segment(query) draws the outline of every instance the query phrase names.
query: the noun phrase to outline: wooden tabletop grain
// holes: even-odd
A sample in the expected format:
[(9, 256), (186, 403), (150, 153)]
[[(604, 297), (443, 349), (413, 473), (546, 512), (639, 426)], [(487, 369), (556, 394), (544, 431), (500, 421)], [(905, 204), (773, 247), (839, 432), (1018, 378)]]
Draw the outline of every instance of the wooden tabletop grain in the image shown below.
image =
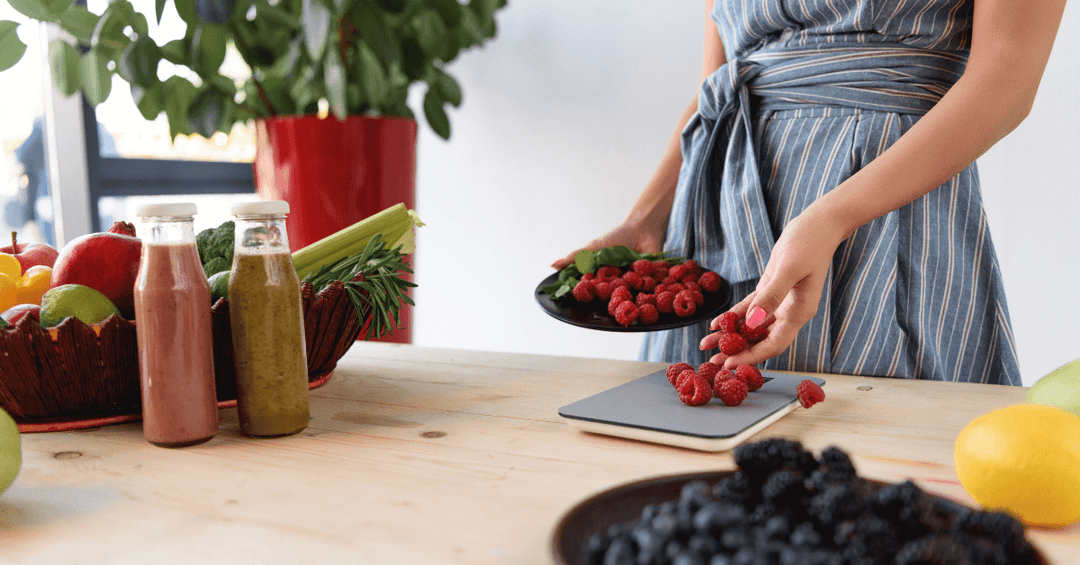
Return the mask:
[[(239, 435), (235, 409), (222, 409), (219, 435), (206, 444), (180, 449), (161, 449), (145, 442), (138, 422), (78, 431), (22, 435), (23, 467), (15, 482), (0, 498), (0, 563), (33, 564), (463, 564), (551, 564), (551, 537), (558, 520), (579, 501), (612, 486), (662, 474), (734, 468), (730, 453), (710, 453), (577, 432), (558, 417), (557, 408), (662, 368), (663, 364), (427, 348), (379, 343), (358, 343), (341, 361), (329, 383), (312, 391), (312, 421), (304, 433), (282, 439), (251, 439)], [(926, 489), (974, 505), (956, 480), (952, 460), (953, 440), (965, 424), (981, 413), (1024, 401), (1025, 389), (1001, 386), (924, 382), (825, 375), (828, 400), (810, 409), (798, 408), (751, 440), (778, 435), (800, 440), (815, 452), (834, 444), (852, 453), (860, 474), (887, 482), (913, 478)], [(1029, 531), (1029, 538), (1057, 565), (1080, 562), (1080, 525), (1062, 529)]]

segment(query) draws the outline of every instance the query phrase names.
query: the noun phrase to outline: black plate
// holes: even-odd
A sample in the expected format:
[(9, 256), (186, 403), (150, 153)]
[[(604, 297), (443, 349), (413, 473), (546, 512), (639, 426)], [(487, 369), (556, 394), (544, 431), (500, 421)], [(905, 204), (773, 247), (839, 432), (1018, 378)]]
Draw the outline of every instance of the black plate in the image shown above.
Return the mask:
[[(619, 485), (593, 495), (577, 504), (561, 517), (554, 530), (551, 549), (556, 565), (581, 565), (582, 550), (591, 536), (619, 523), (632, 523), (639, 519), (645, 506), (678, 499), (683, 486), (694, 480), (701, 480), (711, 485), (730, 475), (734, 471), (705, 471), (650, 478)], [(959, 508), (961, 503), (928, 492), (937, 504)], [(1048, 565), (1049, 561), (1037, 550), (1037, 560), (1031, 565)], [(871, 484), (878, 488), (888, 483), (870, 479)]]
[(557, 271), (540, 282), (535, 291), (536, 298), (542, 309), (556, 319), (580, 327), (597, 330), (617, 332), (648, 332), (679, 328), (712, 319), (728, 309), (731, 298), (731, 289), (727, 282), (721, 279), (721, 288), (715, 292), (703, 292), (704, 304), (696, 310), (694, 316), (680, 317), (673, 313), (660, 314), (657, 324), (641, 325), (636, 322), (628, 326), (620, 325), (607, 311), (607, 304), (596, 301), (586, 304), (579, 303), (569, 296), (562, 302), (556, 302), (548, 295), (542, 292), (541, 289), (558, 281)]

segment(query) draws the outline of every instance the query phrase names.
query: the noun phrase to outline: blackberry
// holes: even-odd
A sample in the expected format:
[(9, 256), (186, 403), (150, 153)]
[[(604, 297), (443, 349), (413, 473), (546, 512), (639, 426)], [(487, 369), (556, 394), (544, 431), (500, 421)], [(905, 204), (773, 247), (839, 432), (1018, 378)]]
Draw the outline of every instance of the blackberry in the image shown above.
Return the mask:
[(719, 540), (724, 549), (734, 552), (747, 547), (751, 545), (751, 538), (744, 529), (729, 529), (722, 533)]
[(582, 546), (581, 555), (581, 563), (588, 565), (598, 565), (602, 563), (603, 558), (608, 546), (607, 540), (603, 534), (598, 533), (589, 537), (585, 544)]
[(969, 562), (965, 548), (957, 539), (947, 534), (931, 534), (906, 543), (897, 553), (894, 561), (895, 565), (976, 565)]
[(729, 528), (739, 526), (745, 523), (747, 519), (747, 512), (740, 506), (718, 502), (711, 502), (698, 509), (693, 518), (693, 524), (696, 531), (708, 533), (715, 535), (720, 533)]
[(821, 452), (818, 459), (820, 466), (824, 468), (829, 476), (839, 479), (841, 478), (845, 479), (853, 477), (857, 474), (852, 462), (848, 454), (838, 447), (830, 446)]
[(821, 545), (822, 538), (812, 522), (804, 522), (797, 525), (793, 531), (789, 540), (791, 544), (795, 546), (808, 548), (812, 549), (817, 548)]
[(878, 560), (895, 554), (900, 545), (893, 524), (874, 515), (862, 516), (855, 520), (844, 521), (836, 528), (833, 541), (839, 547), (843, 548), (843, 553), (849, 560), (856, 561), (862, 560), (871, 563), (882, 563)]
[(707, 483), (701, 480), (697, 480), (686, 484), (680, 491), (680, 504), (687, 504), (695, 511), (706, 504), (712, 501), (712, 487)]
[(636, 552), (632, 541), (628, 538), (617, 538), (611, 542), (604, 554), (602, 565), (636, 565)]
[(788, 469), (782, 469), (769, 476), (762, 488), (762, 500), (766, 503), (776, 506), (786, 506), (790, 507), (801, 506), (801, 502), (806, 494), (806, 490), (804, 486), (804, 478), (801, 472)]
[(790, 522), (785, 516), (777, 515), (769, 519), (763, 526), (763, 532), (767, 539), (773, 539), (786, 540), (791, 532)]
[(758, 477), (762, 480), (778, 470), (787, 468), (801, 471), (804, 475), (813, 471), (818, 465), (816, 458), (797, 441), (780, 438), (773, 438), (739, 446), (734, 451), (734, 458), (736, 463), (744, 473), (752, 477)]
[(863, 508), (863, 501), (848, 483), (832, 483), (818, 494), (810, 498), (808, 509), (809, 515), (815, 519), (820, 525), (832, 526), (842, 521), (856, 517)]
[(747, 509), (756, 499), (752, 483), (746, 473), (740, 472), (736, 472), (716, 484), (713, 489), (713, 496), (716, 500), (733, 504)]
[(693, 551), (687, 550), (675, 556), (671, 561), (672, 565), (706, 565), (705, 559), (699, 554)]
[(713, 556), (709, 562), (709, 565), (732, 565), (733, 562), (731, 556), (724, 554), (717, 554)]
[(650, 555), (654, 554), (658, 556), (662, 553), (667, 540), (648, 526), (640, 526), (633, 529), (631, 536), (635, 543), (639, 553), (645, 553)]
[(697, 553), (703, 557), (708, 557), (718, 552), (721, 548), (720, 542), (714, 537), (706, 533), (699, 532), (692, 535), (688, 541), (687, 546), (689, 550)]
[(747, 548), (739, 551), (733, 556), (732, 561), (733, 565), (769, 565), (767, 561), (755, 551)]
[(665, 541), (670, 540), (674, 538), (678, 529), (678, 523), (673, 513), (660, 512), (652, 519), (650, 524), (652, 531), (661, 539)]
[(1025, 537), (1023, 524), (1007, 513), (998, 511), (987, 511), (966, 509), (958, 514), (951, 525), (950, 531), (955, 535), (962, 537), (981, 537), (993, 540), (1011, 557), (1010, 562), (1019, 562), (1029, 554), (1033, 552)]
[(929, 531), (937, 531), (943, 529), (946, 525), (931, 497), (910, 480), (899, 483), (889, 484), (879, 490), (874, 498), (874, 505), (879, 515), (885, 518), (895, 521), (908, 537), (917, 537)]

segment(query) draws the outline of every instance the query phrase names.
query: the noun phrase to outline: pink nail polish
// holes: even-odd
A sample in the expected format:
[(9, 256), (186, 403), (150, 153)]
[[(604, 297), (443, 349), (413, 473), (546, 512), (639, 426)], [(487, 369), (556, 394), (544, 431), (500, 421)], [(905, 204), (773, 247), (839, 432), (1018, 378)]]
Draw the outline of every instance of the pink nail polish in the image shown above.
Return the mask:
[(763, 322), (767, 315), (765, 311), (759, 307), (755, 307), (754, 309), (746, 319), (746, 323), (751, 329), (756, 328)]

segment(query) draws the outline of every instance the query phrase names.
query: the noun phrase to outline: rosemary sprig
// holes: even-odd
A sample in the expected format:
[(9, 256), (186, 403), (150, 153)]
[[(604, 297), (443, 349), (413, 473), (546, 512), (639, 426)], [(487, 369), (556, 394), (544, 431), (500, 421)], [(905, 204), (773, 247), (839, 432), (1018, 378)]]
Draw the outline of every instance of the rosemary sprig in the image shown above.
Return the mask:
[(327, 265), (304, 277), (304, 282), (310, 282), (317, 293), (336, 280), (342, 282), (362, 324), (371, 317), (365, 338), (369, 340), (392, 334), (394, 329), (401, 326), (400, 312), (402, 304), (415, 305), (407, 290), (418, 285), (404, 279), (401, 275), (413, 273), (399, 247), (392, 249), (385, 249), (381, 234), (377, 234), (370, 239), (362, 252)]

